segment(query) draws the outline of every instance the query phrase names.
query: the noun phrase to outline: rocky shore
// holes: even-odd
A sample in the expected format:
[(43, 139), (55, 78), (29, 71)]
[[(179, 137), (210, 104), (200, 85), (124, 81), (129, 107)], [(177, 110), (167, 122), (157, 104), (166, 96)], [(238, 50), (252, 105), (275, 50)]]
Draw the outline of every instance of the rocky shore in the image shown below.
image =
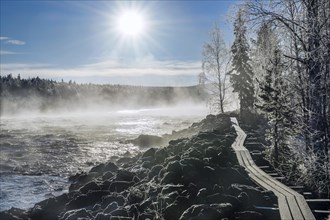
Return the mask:
[[(255, 220), (267, 218), (254, 207), (259, 206), (273, 206), (277, 200), (273, 193), (260, 191), (250, 179), (244, 169), (239, 166), (231, 146), (236, 136), (228, 116), (224, 115), (211, 116), (198, 123), (193, 124), (190, 129), (172, 134), (185, 137), (170, 141), (165, 148), (150, 148), (134, 157), (126, 157), (94, 167), (87, 173), (80, 173), (70, 177), (71, 185), (67, 194), (45, 200), (36, 204), (30, 210), (22, 210), (13, 208), (0, 214), (0, 220), (10, 219), (53, 220), (57, 219), (66, 220), (81, 219), (112, 220), (148, 220), (159, 219), (174, 220), (178, 219), (185, 220), (251, 219)], [(188, 139), (189, 134), (195, 134)]]

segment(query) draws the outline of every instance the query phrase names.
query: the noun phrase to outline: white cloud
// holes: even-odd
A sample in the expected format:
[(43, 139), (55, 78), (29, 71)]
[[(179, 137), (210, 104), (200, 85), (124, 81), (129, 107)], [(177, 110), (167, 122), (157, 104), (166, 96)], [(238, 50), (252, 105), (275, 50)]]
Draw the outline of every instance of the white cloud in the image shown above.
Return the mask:
[(173, 76), (177, 75), (196, 76), (201, 70), (201, 61), (162, 60), (145, 60), (127, 64), (127, 62), (115, 60), (106, 61), (84, 65), (73, 68), (56, 68), (50, 65), (44, 64), (37, 64), (9, 63), (1, 64), (1, 73), (6, 74), (8, 73), (19, 74), (24, 77), (32, 77), (37, 76), (49, 78), (58, 77), (81, 77), (102, 76), (106, 77), (115, 76), (132, 76), (155, 75), (162, 75)]
[(6, 43), (9, 44), (21, 46), (21, 45), (25, 45), (26, 43), (24, 41), (12, 39), (11, 40), (7, 40)]
[(13, 55), (18, 53), (12, 51), (0, 50), (0, 54), (1, 56), (4, 55)]
[(0, 41), (5, 41), (6, 44), (18, 45), (19, 46), (24, 45), (27, 43), (25, 42), (20, 40), (14, 39), (13, 39), (9, 37), (0, 36)]

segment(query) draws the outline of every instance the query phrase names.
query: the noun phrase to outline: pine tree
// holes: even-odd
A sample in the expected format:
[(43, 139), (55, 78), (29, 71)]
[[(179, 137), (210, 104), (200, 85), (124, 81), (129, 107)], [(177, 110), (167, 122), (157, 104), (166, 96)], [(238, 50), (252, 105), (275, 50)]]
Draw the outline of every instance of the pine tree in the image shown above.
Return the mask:
[(248, 42), (246, 38), (246, 29), (245, 22), (244, 17), (243, 19), (244, 14), (242, 10), (240, 10), (234, 23), (234, 31), (235, 39), (233, 44), (231, 48), (232, 56), (233, 56), (232, 63), (233, 68), (231, 72), (231, 81), (234, 91), (234, 92), (238, 92), (240, 103), (240, 109), (241, 119), (243, 120), (247, 118), (249, 113), (252, 111), (254, 102), (253, 72), (250, 64), (249, 51), (249, 46)]

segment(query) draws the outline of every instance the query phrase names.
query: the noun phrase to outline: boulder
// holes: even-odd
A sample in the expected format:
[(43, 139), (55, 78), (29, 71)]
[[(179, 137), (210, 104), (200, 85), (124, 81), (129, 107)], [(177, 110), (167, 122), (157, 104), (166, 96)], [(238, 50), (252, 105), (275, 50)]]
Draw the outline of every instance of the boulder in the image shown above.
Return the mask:
[(226, 203), (222, 203), (220, 204), (203, 204), (193, 205), (186, 210), (185, 210), (183, 214), (181, 215), (180, 220), (188, 220), (192, 219), (203, 220), (216, 220), (220, 219), (229, 218), (233, 213), (231, 204)]
[(135, 175), (135, 174), (129, 171), (125, 170), (118, 170), (118, 172), (117, 172), (115, 180), (118, 181), (124, 181), (131, 182), (133, 179)]
[(161, 184), (178, 184), (180, 183), (182, 178), (182, 174), (181, 173), (171, 172), (167, 172), (163, 175), (165, 176), (161, 179)]
[(146, 135), (142, 134), (144, 135), (140, 135), (135, 139), (131, 140), (130, 142), (140, 147), (151, 147), (164, 145), (166, 142), (166, 140), (165, 140), (161, 137), (153, 135)]
[(87, 211), (87, 210), (83, 208), (83, 209), (74, 210), (68, 211), (64, 214), (60, 220), (68, 220), (85, 219), (93, 219), (93, 218), (92, 214)]
[(115, 181), (111, 183), (109, 189), (110, 192), (121, 192), (125, 190), (134, 185), (134, 182), (122, 181)]
[(103, 211), (103, 213), (109, 214), (113, 211), (117, 209), (119, 208), (117, 207), (119, 207), (117, 202), (113, 201), (115, 202), (111, 202)]
[(168, 152), (164, 149), (166, 148), (160, 148), (162, 149), (157, 149), (154, 155), (155, 159), (157, 163), (163, 163), (168, 156)]
[(144, 198), (144, 193), (141, 191), (137, 189), (134, 189), (130, 191), (127, 197), (128, 201), (128, 203), (132, 205), (133, 204), (137, 204), (142, 202)]
[(129, 217), (129, 214), (127, 210), (123, 208), (119, 208), (115, 210), (110, 213), (112, 217), (113, 216), (128, 217)]
[(102, 209), (104, 209), (110, 204), (113, 202), (115, 202), (119, 205), (117, 206), (123, 206), (126, 202), (126, 201), (125, 197), (119, 194), (114, 194), (114, 193), (110, 195), (108, 195), (103, 197), (102, 200), (101, 205)]
[(48, 199), (38, 203), (31, 209), (30, 216), (33, 219), (44, 219), (55, 220), (65, 206), (66, 203), (70, 201), (67, 194), (64, 194), (57, 197)]
[(101, 190), (101, 187), (94, 181), (92, 181), (86, 184), (78, 190), (83, 194), (87, 194), (89, 192), (87, 191), (92, 191)]
[(154, 158), (156, 150), (154, 149), (156, 148), (151, 148), (149, 149), (143, 153), (142, 158), (144, 158), (149, 157)]
[(164, 168), (162, 165), (155, 165), (157, 166), (153, 166), (149, 172), (148, 174), (148, 178), (151, 179), (156, 176), (158, 176), (159, 172)]
[(66, 209), (69, 210), (75, 209), (89, 207), (87, 206), (92, 206), (96, 203), (100, 201), (101, 201), (103, 196), (109, 195), (109, 191), (104, 191), (100, 190), (98, 191), (90, 191), (86, 194), (80, 194), (78, 195), (66, 204)]
[(236, 212), (235, 215), (235, 219), (240, 220), (262, 220), (264, 219), (263, 215), (257, 212), (251, 211), (246, 211), (242, 212)]
[(97, 214), (94, 219), (95, 220), (110, 220), (111, 216), (110, 214), (98, 213)]

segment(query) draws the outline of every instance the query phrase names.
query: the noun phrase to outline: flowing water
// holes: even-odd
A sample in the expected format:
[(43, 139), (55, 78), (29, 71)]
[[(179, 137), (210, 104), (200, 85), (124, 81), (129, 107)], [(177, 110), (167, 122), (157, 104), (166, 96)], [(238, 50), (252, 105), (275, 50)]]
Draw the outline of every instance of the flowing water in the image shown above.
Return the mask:
[(67, 192), (69, 184), (67, 177), (81, 171), (87, 171), (94, 165), (111, 160), (117, 156), (136, 154), (140, 149), (136, 146), (125, 143), (125, 140), (135, 138), (141, 134), (160, 135), (188, 127), (193, 122), (202, 119), (206, 113), (206, 108), (169, 108), (130, 110), (107, 112), (98, 112), (79, 114), (43, 115), (7, 117), (1, 117), (0, 144), (0, 212), (12, 207), (25, 208), (32, 207), (35, 203), (47, 198)]

